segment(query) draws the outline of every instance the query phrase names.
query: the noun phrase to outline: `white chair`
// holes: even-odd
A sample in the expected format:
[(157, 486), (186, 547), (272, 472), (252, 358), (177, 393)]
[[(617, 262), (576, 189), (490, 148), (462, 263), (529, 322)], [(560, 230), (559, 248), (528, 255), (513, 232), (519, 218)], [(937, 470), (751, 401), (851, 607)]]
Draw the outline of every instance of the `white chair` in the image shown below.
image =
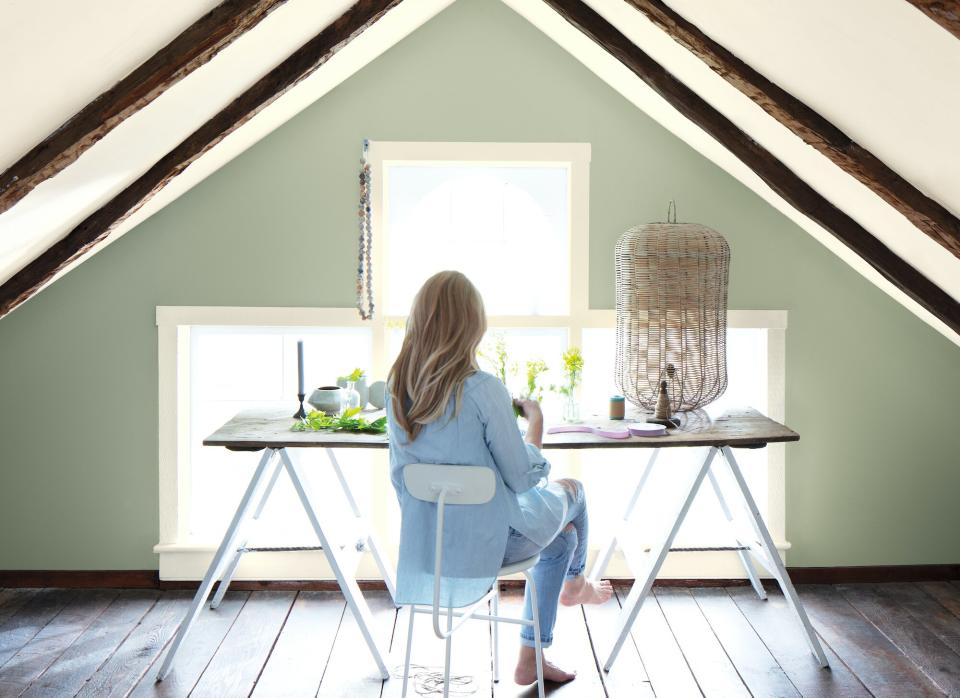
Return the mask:
[[(444, 683), (444, 697), (448, 697), (452, 634), (471, 618), (493, 622), (493, 677), (495, 682), (499, 680), (498, 623), (507, 623), (532, 626), (534, 632), (539, 698), (544, 698), (542, 651), (537, 604), (537, 591), (530, 570), (539, 560), (539, 555), (502, 567), (498, 572), (499, 576), (523, 572), (530, 590), (533, 613), (533, 621), (499, 615), (499, 584), (495, 581), (490, 591), (464, 611), (440, 607), (440, 584), (442, 569), (444, 509), (446, 504), (477, 505), (490, 501), (495, 494), (496, 480), (491, 468), (476, 466), (425, 464), (411, 464), (404, 467), (403, 477), (407, 491), (419, 500), (436, 503), (437, 509), (433, 598), (433, 604), (431, 608), (411, 606), (404, 668), (402, 696), (406, 698), (412, 647), (414, 619), (417, 613), (432, 613), (434, 631), (438, 638), (445, 640)], [(476, 612), (489, 601), (492, 605), (492, 613), (486, 615)], [(440, 629), (440, 615), (446, 615), (446, 630)], [(452, 624), (454, 616), (461, 617), (456, 625)]]

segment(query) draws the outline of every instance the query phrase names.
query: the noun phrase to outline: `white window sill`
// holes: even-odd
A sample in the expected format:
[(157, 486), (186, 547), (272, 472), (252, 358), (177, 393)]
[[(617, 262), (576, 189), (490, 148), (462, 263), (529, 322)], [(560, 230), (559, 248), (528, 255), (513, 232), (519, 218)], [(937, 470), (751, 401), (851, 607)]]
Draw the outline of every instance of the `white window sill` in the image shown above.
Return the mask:
[[(290, 552), (250, 553), (244, 555), (235, 576), (236, 580), (253, 581), (283, 581), (332, 580), (334, 576), (322, 551), (295, 551)], [(737, 554), (731, 551), (715, 552), (677, 553), (669, 554), (658, 577), (664, 579), (745, 579), (745, 574)], [(152, 550), (159, 555), (159, 578), (164, 581), (197, 581), (203, 578), (217, 548), (215, 543), (186, 543), (182, 544), (157, 544)], [(617, 552), (611, 560), (606, 576), (614, 578), (634, 578), (621, 553)], [(360, 579), (380, 579), (380, 574), (370, 554), (364, 554), (359, 560), (356, 577)], [(783, 558), (792, 545), (786, 541), (777, 541), (777, 548)], [(597, 548), (591, 548), (588, 563), (589, 570), (597, 553)], [(758, 566), (761, 577), (767, 577), (762, 568)]]

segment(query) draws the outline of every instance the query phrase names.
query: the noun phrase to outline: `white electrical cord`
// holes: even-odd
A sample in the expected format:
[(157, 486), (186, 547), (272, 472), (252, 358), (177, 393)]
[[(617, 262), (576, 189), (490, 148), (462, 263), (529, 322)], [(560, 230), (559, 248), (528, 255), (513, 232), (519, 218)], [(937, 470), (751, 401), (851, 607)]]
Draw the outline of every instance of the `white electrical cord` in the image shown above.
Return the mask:
[[(416, 693), (426, 696), (442, 695), (444, 686), (444, 672), (442, 667), (425, 666), (411, 663), (409, 679), (413, 681), (413, 686)], [(455, 675), (451, 674), (449, 696), (469, 696), (475, 694), (477, 690), (477, 685), (472, 675)], [(394, 669), (393, 678), (403, 679), (403, 665)]]

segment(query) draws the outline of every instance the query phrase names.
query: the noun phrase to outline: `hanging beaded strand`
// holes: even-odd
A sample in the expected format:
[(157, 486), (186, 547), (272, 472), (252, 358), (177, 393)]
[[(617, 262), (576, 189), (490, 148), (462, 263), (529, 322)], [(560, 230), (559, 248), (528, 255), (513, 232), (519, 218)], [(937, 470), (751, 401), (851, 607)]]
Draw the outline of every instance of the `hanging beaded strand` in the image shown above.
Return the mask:
[(356, 285), (357, 308), (362, 320), (372, 320), (374, 310), (372, 280), (372, 225), (371, 202), (371, 169), (367, 157), (368, 153), (369, 141), (364, 139), (363, 144), (359, 177), (360, 189), (360, 201), (358, 209), (359, 233), (357, 278)]

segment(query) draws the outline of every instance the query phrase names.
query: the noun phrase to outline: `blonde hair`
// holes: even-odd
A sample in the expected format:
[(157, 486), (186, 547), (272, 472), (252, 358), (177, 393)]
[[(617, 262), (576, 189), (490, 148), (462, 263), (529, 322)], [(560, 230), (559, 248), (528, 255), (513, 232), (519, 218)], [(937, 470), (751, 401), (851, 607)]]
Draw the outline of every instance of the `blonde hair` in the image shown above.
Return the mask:
[(406, 324), (406, 332), (400, 352), (389, 373), (388, 381), (395, 422), (406, 432), (410, 440), (415, 440), (423, 426), (438, 419), (444, 414), (451, 395), (455, 395), (455, 414), (459, 413), (465, 379), (478, 370), (476, 351), (486, 330), (486, 317), (481, 296), (466, 276), (456, 271), (442, 271), (429, 278), (417, 294)]

